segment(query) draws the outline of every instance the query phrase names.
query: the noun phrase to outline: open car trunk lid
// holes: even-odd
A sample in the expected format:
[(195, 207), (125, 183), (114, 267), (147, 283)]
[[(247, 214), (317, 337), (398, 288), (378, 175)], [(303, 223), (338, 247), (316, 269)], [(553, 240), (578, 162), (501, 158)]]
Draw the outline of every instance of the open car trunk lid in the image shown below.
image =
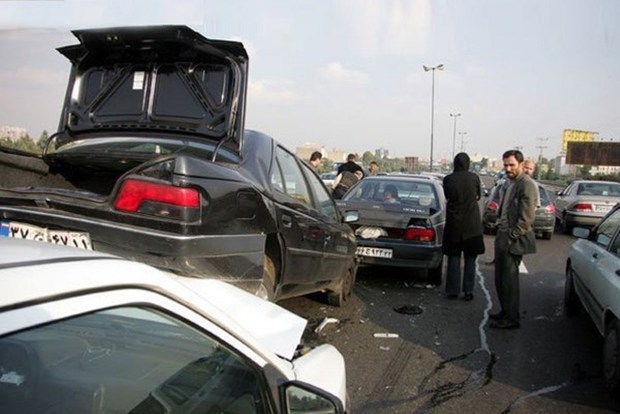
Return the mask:
[(72, 62), (72, 68), (57, 134), (48, 151), (94, 133), (145, 132), (152, 131), (183, 134), (214, 141), (229, 150), (239, 153), (243, 140), (244, 115), (247, 86), (248, 57), (242, 43), (209, 39), (185, 26), (143, 26), (80, 30), (72, 31), (81, 43), (57, 49)]

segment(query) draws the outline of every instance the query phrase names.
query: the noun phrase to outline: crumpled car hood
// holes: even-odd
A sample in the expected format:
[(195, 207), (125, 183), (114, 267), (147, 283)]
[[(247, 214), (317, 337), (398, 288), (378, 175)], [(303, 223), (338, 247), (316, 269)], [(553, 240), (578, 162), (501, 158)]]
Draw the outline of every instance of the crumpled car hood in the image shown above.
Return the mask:
[(80, 44), (58, 48), (58, 51), (71, 61), (72, 67), (55, 146), (78, 138), (86, 133), (107, 132), (112, 136), (130, 132), (156, 131), (160, 133), (185, 134), (221, 142), (223, 146), (238, 153), (242, 144), (247, 83), (248, 56), (242, 44), (237, 42), (209, 39), (185, 26), (143, 26), (80, 30), (71, 32), (80, 40)]
[(300, 343), (307, 321), (293, 313), (279, 306), (220, 281), (212, 279), (202, 279), (186, 277), (175, 275), (176, 279), (199, 295), (205, 298), (229, 315), (244, 329), (263, 344), (268, 350), (288, 360), (292, 360), (297, 347)]

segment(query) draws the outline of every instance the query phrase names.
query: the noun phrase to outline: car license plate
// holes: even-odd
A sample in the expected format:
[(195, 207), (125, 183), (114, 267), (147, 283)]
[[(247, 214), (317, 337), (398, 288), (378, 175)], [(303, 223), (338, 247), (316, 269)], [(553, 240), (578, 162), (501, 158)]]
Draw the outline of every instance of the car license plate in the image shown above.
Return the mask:
[(6, 237), (33, 240), (46, 242), (54, 244), (64, 245), (76, 247), (88, 250), (92, 250), (92, 245), (89, 233), (53, 230), (29, 224), (12, 221), (2, 221), (0, 227), (0, 237)]
[(602, 205), (598, 205), (596, 206), (595, 207), (596, 211), (599, 212), (607, 213), (608, 212), (611, 210), (612, 206)]
[(358, 246), (356, 250), (356, 254), (362, 256), (372, 257), (385, 258), (392, 258), (393, 253), (392, 249), (377, 248), (369, 247)]

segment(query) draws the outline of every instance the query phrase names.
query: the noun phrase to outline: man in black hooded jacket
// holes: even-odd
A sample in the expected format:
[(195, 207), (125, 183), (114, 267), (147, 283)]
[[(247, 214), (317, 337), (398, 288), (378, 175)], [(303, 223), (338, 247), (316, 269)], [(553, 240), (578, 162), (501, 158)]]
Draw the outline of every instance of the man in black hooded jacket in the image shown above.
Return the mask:
[(444, 231), (442, 248), (444, 254), (448, 256), (448, 264), (445, 289), (447, 297), (451, 299), (458, 298), (461, 288), (461, 255), (464, 255), (464, 264), (462, 289), (465, 300), (469, 301), (473, 299), (473, 291), (475, 279), (476, 256), (485, 252), (480, 213), (478, 202), (481, 196), (481, 185), (479, 177), (474, 173), (469, 171), (470, 157), (463, 152), (456, 155), (454, 159), (454, 171), (443, 179), (444, 193), (447, 199), (446, 216), (446, 225)]

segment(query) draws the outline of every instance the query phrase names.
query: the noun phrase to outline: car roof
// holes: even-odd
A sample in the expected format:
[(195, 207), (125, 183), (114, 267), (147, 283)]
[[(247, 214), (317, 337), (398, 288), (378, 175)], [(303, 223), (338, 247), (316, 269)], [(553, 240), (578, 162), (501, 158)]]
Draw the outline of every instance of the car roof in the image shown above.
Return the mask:
[(429, 183), (433, 183), (441, 185), (441, 181), (433, 177), (416, 175), (410, 174), (399, 174), (397, 175), (382, 175), (365, 177), (362, 181), (367, 180), (385, 181), (402, 182), (410, 182)]
[[(291, 359), (307, 321), (280, 307), (218, 280), (212, 279), (191, 279), (170, 274), (145, 264), (128, 260), (104, 253), (85, 250), (35, 241), (0, 237), (0, 312), (36, 303), (84, 293), (129, 288), (140, 288), (158, 292), (185, 304), (234, 335), (269, 359), (273, 359), (264, 350)], [(278, 323), (292, 323), (297, 340), (291, 339), (283, 348), (280, 344), (283, 332), (271, 333), (275, 338), (261, 337), (263, 332), (257, 323), (262, 314), (269, 320), (263, 321), (268, 331)], [(239, 312), (239, 302), (244, 304), (243, 312)], [(277, 315), (282, 319), (274, 320)]]

